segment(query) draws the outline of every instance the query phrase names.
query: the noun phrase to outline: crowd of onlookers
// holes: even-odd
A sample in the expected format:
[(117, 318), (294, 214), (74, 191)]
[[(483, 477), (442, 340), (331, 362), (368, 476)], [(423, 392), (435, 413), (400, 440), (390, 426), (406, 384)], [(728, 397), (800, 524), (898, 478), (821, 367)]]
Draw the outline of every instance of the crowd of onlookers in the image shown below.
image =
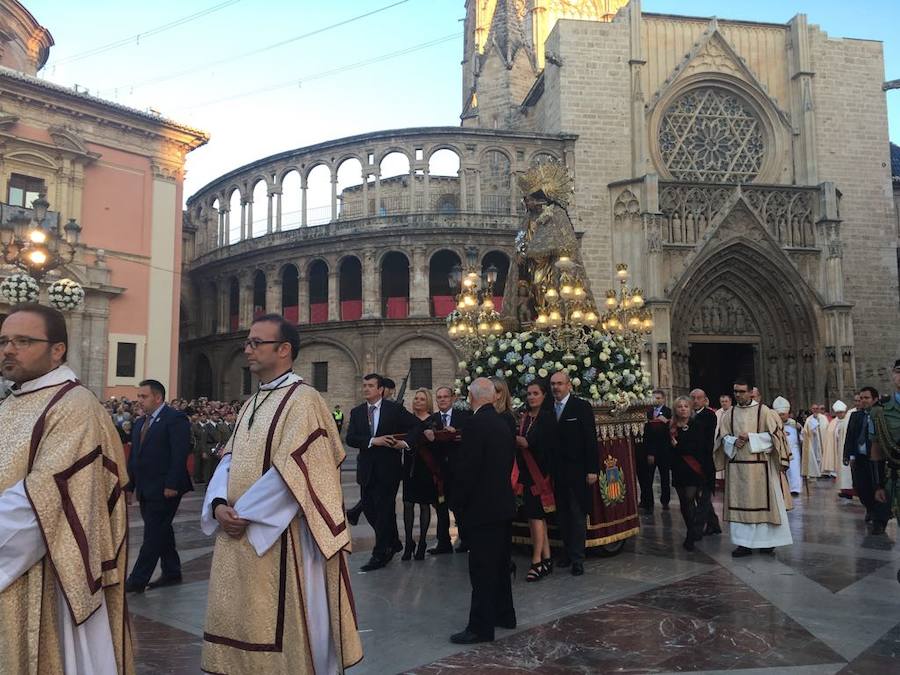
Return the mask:
[[(191, 453), (188, 463), (189, 469), (195, 482), (208, 482), (218, 461), (220, 450), (229, 439), (235, 423), (236, 415), (242, 405), (240, 401), (223, 402), (200, 398), (191, 400), (183, 399), (174, 399), (168, 402), (169, 406), (186, 414), (191, 422)], [(143, 414), (136, 400), (114, 397), (103, 402), (104, 407), (108, 410), (127, 452), (130, 450), (132, 427), (135, 420)]]

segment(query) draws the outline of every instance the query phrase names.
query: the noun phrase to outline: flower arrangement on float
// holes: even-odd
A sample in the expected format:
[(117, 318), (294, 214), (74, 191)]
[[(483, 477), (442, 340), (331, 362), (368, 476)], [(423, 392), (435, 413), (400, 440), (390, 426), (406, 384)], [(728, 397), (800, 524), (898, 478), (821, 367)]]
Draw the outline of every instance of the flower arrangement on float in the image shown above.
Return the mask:
[(650, 374), (643, 367), (640, 356), (623, 336), (592, 330), (582, 344), (572, 354), (555, 343), (549, 334), (540, 331), (508, 332), (487, 341), (482, 349), (475, 351), (469, 361), (459, 361), (458, 368), (466, 374), (456, 380), (455, 387), (457, 395), (464, 397), (472, 380), (479, 376), (505, 378), (516, 407), (523, 405), (527, 386), (537, 378), (548, 379), (555, 371), (568, 370), (575, 395), (589, 400), (596, 405), (606, 405), (621, 409), (646, 402), (651, 398)]
[(24, 273), (15, 273), (0, 282), (0, 294), (12, 305), (37, 302), (40, 291), (40, 287), (37, 281), (29, 275)]

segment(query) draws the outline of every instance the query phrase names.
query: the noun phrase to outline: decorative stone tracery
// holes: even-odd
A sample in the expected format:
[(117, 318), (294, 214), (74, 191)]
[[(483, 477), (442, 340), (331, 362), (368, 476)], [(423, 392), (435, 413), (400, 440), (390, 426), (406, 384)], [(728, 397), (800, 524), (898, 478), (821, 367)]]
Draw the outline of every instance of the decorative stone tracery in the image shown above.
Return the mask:
[(765, 137), (760, 121), (750, 105), (735, 93), (718, 87), (703, 87), (690, 90), (678, 97), (663, 114), (658, 133), (659, 152), (668, 171), (675, 179), (696, 182), (741, 183), (752, 182), (762, 169), (766, 148)]

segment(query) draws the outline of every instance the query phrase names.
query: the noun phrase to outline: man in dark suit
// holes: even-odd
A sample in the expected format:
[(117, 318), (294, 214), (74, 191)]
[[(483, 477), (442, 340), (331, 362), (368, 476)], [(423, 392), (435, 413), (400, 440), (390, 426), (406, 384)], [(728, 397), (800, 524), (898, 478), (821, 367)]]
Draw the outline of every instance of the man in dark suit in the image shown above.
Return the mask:
[(700, 504), (699, 509), (705, 523), (704, 535), (712, 535), (721, 534), (721, 526), (712, 502), (712, 496), (715, 491), (715, 468), (713, 453), (718, 419), (715, 412), (709, 406), (709, 398), (703, 389), (695, 389), (690, 392), (695, 422), (701, 426), (704, 446), (703, 462), (702, 466), (707, 484), (700, 493)]
[(659, 389), (653, 391), (654, 406), (648, 412), (642, 442), (637, 458), (640, 487), (640, 508), (651, 514), (654, 507), (653, 483), (655, 471), (659, 468), (661, 488), (660, 501), (663, 509), (667, 511), (670, 498), (670, 467), (671, 443), (669, 429), (669, 424), (672, 414), (671, 410), (666, 404), (666, 394)]
[(848, 422), (843, 451), (843, 464), (851, 468), (853, 484), (860, 501), (866, 508), (867, 521), (871, 521), (871, 535), (882, 535), (891, 516), (890, 502), (876, 500), (876, 492), (884, 483), (885, 470), (884, 461), (873, 458), (872, 443), (876, 439), (872, 408), (880, 403), (878, 391), (872, 387), (863, 387), (859, 392), (859, 409), (852, 413)]
[[(137, 559), (126, 583), (126, 591), (141, 593), (148, 585), (152, 588), (181, 583), (181, 564), (176, 548), (172, 522), (183, 494), (193, 489), (186, 465), (190, 442), (190, 423), (186, 415), (165, 404), (165, 387), (157, 380), (146, 380), (140, 383), (137, 397), (145, 415), (136, 422), (132, 431), (132, 447), (127, 466), (129, 482), (125, 489), (129, 497), (133, 493), (138, 499), (144, 526), (144, 539)], [(158, 561), (161, 561), (162, 573), (157, 582), (149, 583)]]
[(470, 644), (494, 640), (495, 627), (516, 628), (516, 619), (510, 583), (511, 553), (511, 527), (516, 508), (510, 477), (515, 456), (514, 436), (507, 422), (499, 417), (493, 405), (495, 395), (493, 382), (486, 378), (478, 378), (469, 385), (469, 399), (474, 413), (462, 431), (462, 441), (456, 466), (455, 489), (453, 499), (454, 510), (464, 524), (469, 548), (469, 574), (472, 587), (470, 613), (466, 629), (451, 636), (450, 641), (457, 644)]
[(560, 567), (571, 565), (571, 574), (578, 577), (584, 573), (583, 563), (585, 558), (586, 516), (590, 510), (591, 500), (590, 487), (598, 481), (599, 461), (597, 433), (593, 410), (589, 402), (572, 394), (572, 383), (566, 370), (555, 372), (551, 377), (551, 387), (554, 398), (554, 412), (558, 421), (559, 451), (550, 469), (554, 480), (557, 519), (566, 552), (556, 564)]
[(391, 559), (395, 551), (396, 525), (395, 502), (402, 475), (402, 451), (394, 438), (395, 434), (407, 433), (418, 425), (418, 419), (399, 404), (383, 398), (384, 390), (382, 377), (375, 373), (364, 376), (362, 385), (364, 402), (351, 410), (346, 440), (347, 444), (358, 449), (357, 470), (362, 493), (362, 510), (375, 532), (375, 546), (370, 560), (361, 569), (365, 571), (372, 571), (385, 566)]
[[(451, 440), (435, 440), (435, 433), (430, 429), (424, 432), (425, 437), (434, 442), (432, 448), (440, 468), (444, 491), (445, 501), (436, 505), (437, 519), (437, 546), (428, 550), (429, 554), (453, 553), (449, 530), (450, 522), (449, 514), (453, 491), (454, 465), (458, 460), (460, 442)], [(471, 411), (454, 408), (456, 398), (454, 390), (446, 385), (436, 389), (435, 397), (438, 410), (432, 415), (431, 426), (436, 429), (447, 431), (451, 433), (461, 431), (471, 415)], [(458, 551), (463, 552), (468, 550), (460, 530)], [(460, 527), (458, 514), (453, 513), (456, 517), (458, 531)]]

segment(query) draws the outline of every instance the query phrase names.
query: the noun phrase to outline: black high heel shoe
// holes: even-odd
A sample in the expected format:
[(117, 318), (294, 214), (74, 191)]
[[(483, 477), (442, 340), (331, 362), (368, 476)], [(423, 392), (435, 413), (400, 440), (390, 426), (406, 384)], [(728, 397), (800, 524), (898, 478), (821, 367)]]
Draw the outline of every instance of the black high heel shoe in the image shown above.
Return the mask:
[(546, 575), (552, 574), (554, 567), (554, 562), (551, 556), (550, 558), (542, 559), (542, 563), (546, 571)]
[(425, 559), (427, 543), (423, 538), (418, 544), (415, 551), (414, 560), (421, 561)]
[(405, 549), (402, 556), (400, 561), (407, 561), (411, 560), (413, 553), (413, 548), (412, 543), (407, 542)]
[(526, 582), (536, 582), (541, 580), (549, 573), (542, 560), (541, 562), (533, 563), (530, 567), (526, 577)]

